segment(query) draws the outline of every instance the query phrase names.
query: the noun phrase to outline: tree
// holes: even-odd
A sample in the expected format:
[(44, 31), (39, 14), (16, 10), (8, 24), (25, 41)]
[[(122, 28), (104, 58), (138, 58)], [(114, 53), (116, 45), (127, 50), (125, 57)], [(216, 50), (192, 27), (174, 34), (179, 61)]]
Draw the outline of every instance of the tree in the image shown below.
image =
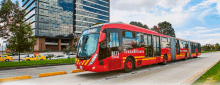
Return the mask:
[(18, 52), (19, 54), (19, 62), (20, 60), (20, 52), (28, 51), (31, 46), (32, 48), (35, 44), (36, 40), (34, 36), (33, 37), (33, 33), (32, 29), (33, 30), (30, 25), (30, 23), (26, 23), (24, 22), (25, 16), (25, 10), (21, 10), (18, 5), (18, 7), (15, 8), (14, 11), (10, 26), (10, 30), (8, 31), (10, 31), (12, 36), (8, 39), (9, 44), (8, 42), (7, 48), (12, 51)]
[(219, 46), (219, 44), (217, 42), (215, 45), (215, 49), (218, 50)]
[(143, 25), (141, 22), (131, 21), (130, 24), (133, 25), (147, 29), (148, 29), (150, 28), (146, 25)]
[(103, 24), (103, 22), (98, 22), (92, 25), (92, 26), (100, 24)]
[(206, 45), (201, 47), (204, 51), (208, 51), (209, 50), (209, 46)]
[(72, 52), (76, 52), (76, 48), (75, 48), (72, 46), (65, 46), (67, 47), (63, 49), (63, 53), (68, 55), (68, 54)]
[(211, 50), (215, 50), (215, 46), (213, 45), (210, 46)]
[(11, 23), (12, 17), (14, 16), (12, 16), (14, 12), (14, 9), (19, 6), (17, 1), (16, 4), (12, 3), (12, 1), (10, 0), (2, 0), (0, 6), (1, 4), (0, 9), (0, 25), (1, 23), (0, 28), (0, 37), (3, 37), (5, 39), (9, 36), (8, 29)]
[(160, 29), (156, 26), (152, 26), (154, 27), (150, 29), (154, 31), (155, 31), (159, 33), (161, 33)]
[(163, 22), (162, 22), (158, 24), (158, 28), (159, 28), (162, 34), (167, 35), (174, 37), (175, 37), (175, 33), (174, 29), (173, 29), (171, 24), (169, 22), (165, 21)]

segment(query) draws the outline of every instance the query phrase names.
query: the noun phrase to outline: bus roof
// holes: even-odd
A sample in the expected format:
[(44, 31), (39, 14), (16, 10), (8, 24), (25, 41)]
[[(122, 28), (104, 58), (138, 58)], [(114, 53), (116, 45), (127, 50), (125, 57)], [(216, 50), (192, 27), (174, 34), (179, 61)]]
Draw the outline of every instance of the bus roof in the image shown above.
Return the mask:
[(149, 34), (156, 35), (164, 37), (171, 37), (166, 35), (160, 34), (157, 32), (147, 29), (136, 26), (130, 24), (120, 23), (107, 23), (109, 24), (104, 24), (101, 30), (101, 31), (105, 29), (103, 28), (117, 28), (131, 31), (139, 32)]
[[(155, 31), (154, 31), (147, 29), (136, 26), (135, 25), (127, 24), (120, 22), (114, 22), (112, 23), (105, 23), (96, 25), (91, 27), (91, 28), (94, 27), (103, 26), (101, 30), (101, 31), (105, 29), (103, 28), (118, 28), (131, 31), (139, 32), (149, 34), (160, 36), (165, 37), (169, 37), (171, 36), (161, 34)], [(195, 43), (199, 43), (197, 42), (191, 41), (182, 39), (175, 37), (174, 36), (175, 39), (184, 40), (182, 41), (187, 41)]]

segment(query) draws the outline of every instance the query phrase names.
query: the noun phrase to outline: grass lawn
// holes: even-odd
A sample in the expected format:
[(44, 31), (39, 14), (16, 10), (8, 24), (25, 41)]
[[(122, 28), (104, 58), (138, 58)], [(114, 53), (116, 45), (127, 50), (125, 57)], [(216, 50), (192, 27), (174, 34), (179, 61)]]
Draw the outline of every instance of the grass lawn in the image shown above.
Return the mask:
[(62, 59), (48, 60), (40, 60), (28, 61), (14, 62), (0, 62), (0, 68), (11, 67), (27, 66), (31, 66), (42, 65), (57, 64), (71, 63), (75, 63), (75, 58), (70, 58), (70, 60), (68, 59)]
[(200, 53), (204, 53), (213, 52), (218, 52), (216, 51), (203, 51)]
[(2, 54), (5, 55), (11, 55), (13, 54), (6, 52), (8, 53)]
[(205, 73), (197, 80), (192, 84), (195, 85), (201, 85), (199, 84), (203, 85), (202, 84), (208, 85), (213, 84), (213, 85), (217, 84), (220, 85), (220, 62), (219, 62), (211, 68)]

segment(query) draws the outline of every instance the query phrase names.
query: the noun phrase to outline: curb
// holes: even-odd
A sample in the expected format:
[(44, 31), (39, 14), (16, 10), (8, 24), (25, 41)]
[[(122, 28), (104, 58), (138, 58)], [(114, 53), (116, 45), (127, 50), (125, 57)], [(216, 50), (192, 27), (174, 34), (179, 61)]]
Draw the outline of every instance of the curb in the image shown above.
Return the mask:
[(211, 68), (219, 62), (220, 60), (218, 60), (216, 61), (207, 67), (201, 70), (201, 71), (194, 75), (190, 78), (181, 84), (182, 85), (189, 85), (190, 84), (191, 85), (193, 83), (205, 73)]
[(14, 77), (2, 78), (0, 79), (0, 83), (5, 82), (11, 81), (22, 80), (27, 79), (31, 79), (31, 76), (29, 75), (25, 75), (27, 76), (20, 76)]
[(71, 73), (73, 73), (84, 72), (86, 70), (82, 70), (78, 69), (76, 70), (72, 70)]
[[(0, 83), (12, 81), (21, 80), (27, 79), (31, 79), (31, 76), (29, 75), (25, 75), (27, 76), (20, 76), (14, 77), (2, 78), (0, 79)], [(61, 71), (57, 72), (43, 73), (39, 74), (38, 78), (51, 76), (60, 75), (67, 74), (67, 72), (65, 71)], [(72, 70), (71, 73), (74, 73), (83, 72), (86, 70), (82, 70), (78, 69), (76, 70)]]
[(45, 73), (39, 74), (39, 77), (45, 77), (58, 75), (67, 74), (66, 71), (59, 71), (61, 72), (57, 72)]
[(0, 70), (8, 70), (15, 69), (28, 68), (40, 67), (53, 66), (66, 65), (71, 65), (76, 63), (65, 63), (63, 64), (54, 64), (42, 65), (30, 66), (26, 66), (12, 67), (0, 68)]

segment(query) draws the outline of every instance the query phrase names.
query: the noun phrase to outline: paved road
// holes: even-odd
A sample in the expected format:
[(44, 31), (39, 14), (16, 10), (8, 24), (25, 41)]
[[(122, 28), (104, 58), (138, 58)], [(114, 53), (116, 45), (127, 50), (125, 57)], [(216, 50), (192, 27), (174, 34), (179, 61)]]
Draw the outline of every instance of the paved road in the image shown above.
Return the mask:
[(0, 70), (0, 78), (4, 78), (11, 77), (20, 76), (29, 75), (33, 78), (36, 78), (40, 75), (38, 74), (44, 73), (55, 72), (62, 71), (66, 71), (67, 73), (71, 73), (71, 71), (76, 69), (75, 64), (71, 64), (73, 65), (67, 65), (51, 66), (42, 67), (30, 68), (17, 69), (5, 70)]
[(69, 85), (92, 85), (90, 84), (99, 85), (109, 85), (107, 84), (115, 85), (113, 84), (122, 85), (172, 85), (180, 85), (199, 72), (215, 62), (216, 61), (220, 59), (220, 52), (215, 52), (213, 53), (205, 53), (200, 56), (197, 58), (189, 59), (185, 61), (181, 60), (182, 61), (176, 61), (170, 62), (166, 65), (159, 65), (157, 64), (153, 65), (145, 66), (141, 68), (137, 69), (130, 73), (124, 73), (120, 71), (116, 71), (99, 73), (89, 72), (75, 73), (63, 75), (40, 78), (37, 78), (25, 80), (16, 81), (3, 83), (3, 85), (58, 85), (62, 84)]

